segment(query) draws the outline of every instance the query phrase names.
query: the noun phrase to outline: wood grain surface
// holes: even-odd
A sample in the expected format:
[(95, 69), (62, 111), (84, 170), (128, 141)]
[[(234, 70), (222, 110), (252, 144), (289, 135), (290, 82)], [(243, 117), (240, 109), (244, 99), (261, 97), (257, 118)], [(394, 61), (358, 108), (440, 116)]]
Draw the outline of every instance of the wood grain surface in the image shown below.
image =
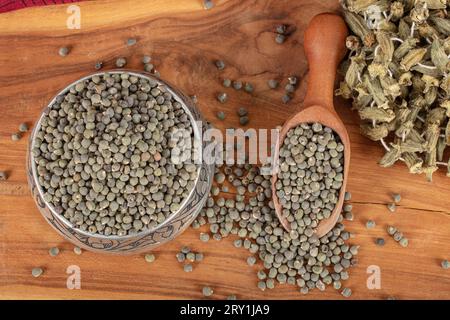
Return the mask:
[[(150, 54), (163, 78), (175, 84), (187, 94), (197, 94), (202, 114), (219, 128), (238, 126), (237, 107), (244, 106), (250, 110), (250, 126), (257, 128), (271, 128), (284, 122), (303, 100), (307, 78), (307, 67), (302, 46), (304, 28), (316, 13), (338, 10), (338, 1), (289, 0), (243, 0), (215, 1), (216, 7), (205, 11), (200, 0), (164, 0), (142, 1), (109, 0), (81, 2), (81, 30), (66, 29), (67, 5), (27, 9), (0, 15), (0, 169), (9, 172), (9, 180), (0, 182), (0, 298), (7, 299), (92, 299), (179, 299), (202, 298), (201, 289), (205, 284), (214, 288), (214, 298), (221, 299), (233, 293), (240, 299), (341, 299), (340, 294), (333, 289), (302, 296), (294, 286), (279, 285), (273, 290), (263, 292), (256, 288), (256, 273), (261, 264), (250, 267), (246, 264), (247, 250), (233, 248), (231, 237), (218, 242), (200, 243), (198, 230), (190, 229), (172, 242), (156, 250), (156, 262), (147, 264), (142, 256), (111, 256), (84, 252), (79, 257), (73, 253), (73, 246), (57, 235), (38, 212), (28, 190), (25, 172), (27, 136), (16, 143), (9, 138), (23, 121), (31, 125), (54, 94), (70, 82), (93, 71), (96, 60), (105, 61), (105, 69), (112, 68), (115, 57), (127, 56), (131, 68), (142, 69), (140, 60), (143, 54)], [(350, 278), (346, 283), (353, 291), (352, 299), (385, 299), (392, 296), (398, 299), (450, 299), (450, 271), (440, 268), (441, 259), (450, 259), (450, 180), (441, 171), (430, 184), (421, 176), (413, 176), (400, 164), (388, 169), (378, 168), (377, 161), (383, 153), (381, 146), (360, 136), (357, 115), (351, 112), (348, 102), (337, 99), (334, 104), (348, 129), (352, 145), (352, 154), (348, 190), (352, 192), (355, 220), (345, 225), (355, 236), (351, 242), (361, 245), (358, 265), (350, 270)], [(286, 106), (281, 103), (282, 90), (269, 90), (265, 82), (271, 78), (284, 79), (293, 73), (301, 78), (301, 85), (293, 101)], [(227, 89), (229, 100), (224, 106), (215, 101), (216, 94), (223, 89), (220, 83), (223, 76), (253, 82), (256, 91), (252, 95)], [(185, 244), (205, 254), (204, 261), (195, 266), (193, 273), (184, 273), (174, 256)], [(282, 46), (274, 43), (274, 26), (280, 22), (293, 25), (297, 29)], [(81, 268), (81, 290), (66, 289), (66, 268), (75, 264)], [(410, 240), (409, 248), (402, 248), (389, 237), (385, 231), (388, 224), (396, 225)], [(367, 268), (373, 264), (381, 268), (381, 289), (370, 290), (367, 286)], [(391, 213), (385, 208), (393, 192), (400, 192), (403, 198), (396, 213)], [(212, 62), (218, 58), (224, 59), (228, 67), (222, 72), (218, 71)], [(69, 56), (63, 58), (58, 55), (58, 48), (65, 45), (73, 47)], [(44, 268), (46, 272), (39, 278), (31, 277), (31, 269), (37, 266)], [(50, 257), (47, 250), (56, 245), (62, 250), (58, 257)], [(138, 38), (137, 46), (126, 47), (124, 43), (129, 36)], [(226, 121), (220, 122), (214, 116), (221, 109), (227, 113)], [(369, 218), (377, 222), (375, 229), (367, 230), (364, 225)], [(376, 237), (384, 237), (387, 245), (378, 248), (374, 243)]]

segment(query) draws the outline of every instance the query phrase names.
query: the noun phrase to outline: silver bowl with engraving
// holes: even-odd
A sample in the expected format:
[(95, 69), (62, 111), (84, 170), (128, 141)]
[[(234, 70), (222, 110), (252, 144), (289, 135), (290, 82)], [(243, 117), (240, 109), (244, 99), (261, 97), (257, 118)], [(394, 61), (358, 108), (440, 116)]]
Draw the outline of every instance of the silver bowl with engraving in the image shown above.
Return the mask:
[(155, 80), (161, 85), (166, 86), (167, 91), (171, 93), (176, 101), (180, 102), (184, 110), (189, 117), (193, 128), (193, 137), (194, 145), (198, 144), (204, 148), (206, 143), (202, 141), (202, 132), (207, 126), (200, 113), (190, 98), (166, 82), (147, 73), (128, 70), (114, 70), (110, 71), (93, 73), (72, 83), (59, 92), (44, 109), (30, 136), (27, 159), (27, 176), (32, 195), (40, 212), (49, 224), (64, 237), (75, 245), (90, 251), (106, 253), (127, 254), (149, 251), (173, 239), (184, 231), (195, 219), (207, 200), (212, 183), (214, 172), (214, 165), (204, 161), (198, 164), (198, 174), (193, 188), (178, 210), (170, 215), (166, 220), (152, 229), (147, 229), (133, 235), (119, 236), (108, 236), (90, 233), (75, 227), (60, 213), (58, 213), (52, 205), (44, 200), (43, 191), (38, 182), (36, 166), (31, 150), (33, 149), (36, 134), (39, 130), (43, 116), (50, 111), (58, 96), (66, 94), (70, 88), (78, 83), (89, 79), (96, 75), (127, 73), (142, 78)]

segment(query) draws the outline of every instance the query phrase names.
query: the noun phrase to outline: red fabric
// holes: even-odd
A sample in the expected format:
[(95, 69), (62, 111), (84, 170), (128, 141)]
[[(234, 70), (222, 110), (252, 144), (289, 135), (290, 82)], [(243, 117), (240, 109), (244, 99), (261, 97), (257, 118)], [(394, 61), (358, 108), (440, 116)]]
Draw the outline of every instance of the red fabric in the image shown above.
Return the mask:
[(60, 4), (78, 2), (83, 0), (0, 0), (0, 13), (34, 6), (39, 6), (55, 4)]

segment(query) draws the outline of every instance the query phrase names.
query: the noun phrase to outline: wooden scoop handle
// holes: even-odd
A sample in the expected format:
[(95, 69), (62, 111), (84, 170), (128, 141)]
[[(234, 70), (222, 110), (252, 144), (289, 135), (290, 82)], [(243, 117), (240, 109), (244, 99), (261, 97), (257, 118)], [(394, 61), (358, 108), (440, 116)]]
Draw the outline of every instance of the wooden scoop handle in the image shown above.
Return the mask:
[(309, 24), (305, 32), (304, 39), (304, 48), (307, 60), (309, 64), (309, 75), (307, 92), (303, 105), (303, 109), (315, 105), (319, 105), (329, 109), (335, 113), (333, 103), (335, 75), (340, 61), (344, 58), (346, 51), (345, 41), (348, 34), (348, 30), (344, 21), (340, 16), (329, 13), (324, 13), (314, 17)]

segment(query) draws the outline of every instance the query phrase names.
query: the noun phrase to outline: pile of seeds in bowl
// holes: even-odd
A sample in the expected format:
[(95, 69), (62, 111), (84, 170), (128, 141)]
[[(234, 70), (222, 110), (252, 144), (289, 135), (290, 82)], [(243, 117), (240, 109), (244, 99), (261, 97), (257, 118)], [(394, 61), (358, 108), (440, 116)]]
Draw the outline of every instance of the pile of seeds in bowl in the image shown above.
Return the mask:
[(224, 166), (217, 168), (215, 179), (215, 188), (230, 183), (237, 190), (234, 198), (224, 198), (217, 192), (211, 194), (207, 201), (206, 205), (192, 226), (198, 228), (208, 223), (213, 239), (219, 240), (230, 235), (236, 235), (240, 237), (233, 242), (236, 247), (243, 247), (249, 251), (251, 255), (247, 258), (248, 265), (253, 265), (259, 261), (263, 262), (263, 268), (257, 272), (258, 283), (257, 287), (262, 290), (273, 289), (277, 282), (281, 284), (286, 283), (298, 286), (301, 293), (306, 294), (315, 288), (321, 291), (325, 290), (326, 286), (331, 285), (346, 297), (351, 296), (351, 290), (343, 287), (342, 281), (349, 279), (348, 269), (357, 263), (355, 256), (358, 252), (359, 246), (346, 244), (352, 235), (344, 229), (342, 215), (334, 228), (324, 236), (319, 238), (313, 233), (309, 233), (304, 229), (299, 228), (290, 232), (284, 230), (275, 213), (270, 180), (271, 176), (262, 175), (259, 167), (247, 164), (232, 166)]
[(189, 133), (187, 139), (192, 139), (193, 131), (189, 118), (182, 106), (163, 84), (153, 79), (149, 79), (126, 73), (105, 73), (77, 83), (64, 94), (60, 95), (42, 118), (35, 136), (32, 152), (39, 184), (42, 188), (44, 200), (78, 229), (95, 234), (123, 236), (154, 228), (179, 209), (193, 187), (197, 176), (197, 166), (185, 161), (186, 153), (180, 154), (180, 164), (173, 163), (172, 156), (180, 149), (173, 132)]
[(318, 123), (309, 124), (304, 123), (288, 131), (280, 150), (278, 179), (275, 185), (278, 198), (282, 208), (282, 214), (290, 224), (291, 229), (300, 232), (306, 232), (310, 235), (317, 226), (320, 220), (330, 217), (339, 198), (339, 194), (343, 181), (343, 173), (344, 147), (339, 138), (331, 129)]

